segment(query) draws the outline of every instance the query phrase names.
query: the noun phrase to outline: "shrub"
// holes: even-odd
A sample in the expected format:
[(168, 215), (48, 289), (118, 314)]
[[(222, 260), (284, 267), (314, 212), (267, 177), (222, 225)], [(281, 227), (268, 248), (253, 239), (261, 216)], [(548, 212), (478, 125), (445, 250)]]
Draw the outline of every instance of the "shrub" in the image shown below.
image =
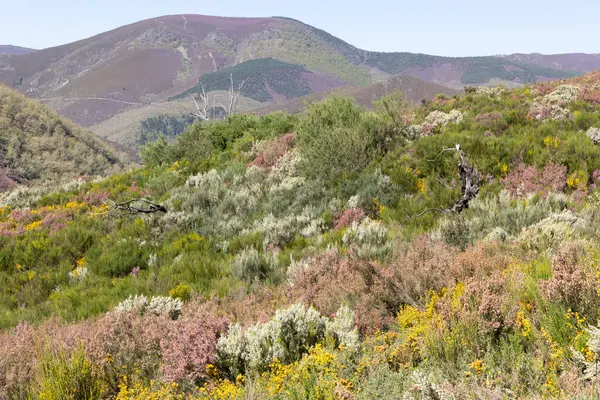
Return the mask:
[(562, 302), (568, 307), (585, 315), (591, 315), (596, 316), (600, 298), (597, 289), (599, 285), (597, 274), (585, 261), (584, 250), (581, 246), (573, 243), (566, 243), (557, 250), (552, 263), (552, 277), (546, 282), (542, 282), (541, 287), (542, 291), (549, 299)]
[(36, 383), (35, 397), (40, 399), (61, 400), (94, 400), (99, 398), (101, 394), (100, 380), (91, 362), (87, 357), (83, 347), (81, 345), (69, 355), (64, 351), (58, 351), (46, 350), (40, 359), (39, 367), (39, 376)]
[(230, 327), (229, 332), (218, 340), (216, 350), (216, 364), (225, 372), (234, 377), (247, 369), (262, 371), (266, 369), (269, 364), (276, 359), (285, 364), (297, 361), (312, 346), (325, 338), (327, 319), (322, 317), (313, 307), (307, 308), (300, 304), (295, 304), (286, 309), (277, 310), (274, 317), (266, 323), (253, 325), (244, 332), (238, 324)]
[(231, 263), (231, 270), (234, 275), (241, 279), (252, 281), (256, 278), (260, 279), (264, 279), (276, 270), (279, 262), (276, 253), (270, 252), (262, 255), (253, 247), (243, 249), (240, 253), (236, 254)]
[(197, 309), (189, 312), (173, 324), (171, 328), (165, 333), (160, 342), (162, 351), (162, 370), (166, 379), (172, 381), (186, 381), (192, 383), (199, 384), (200, 380), (207, 377), (206, 367), (213, 362), (218, 335), (227, 328), (227, 320), (217, 315), (205, 306), (201, 306)]
[(158, 316), (167, 316), (174, 320), (178, 319), (180, 314), (181, 314), (182, 302), (179, 298), (175, 298), (162, 296), (155, 296), (149, 299), (143, 295), (135, 295), (137, 296), (132, 296), (118, 304), (115, 308), (115, 313), (129, 313), (133, 312), (139, 314), (139, 315), (150, 314)]
[(501, 180), (502, 185), (514, 196), (520, 197), (532, 194), (541, 194), (545, 196), (550, 192), (556, 192), (565, 190), (567, 182), (567, 167), (563, 165), (559, 165), (552, 163), (548, 163), (541, 171), (532, 166), (528, 166), (521, 162), (515, 169), (511, 170), (509, 174)]
[(253, 151), (256, 155), (253, 161), (248, 165), (253, 166), (258, 166), (267, 169), (269, 169), (274, 166), (279, 159), (294, 145), (296, 138), (296, 133), (288, 133), (275, 140), (268, 141), (257, 144)]
[(353, 223), (361, 221), (365, 215), (362, 209), (358, 208), (351, 208), (346, 210), (334, 221), (334, 229), (337, 230), (351, 226)]
[(600, 128), (592, 127), (591, 127), (587, 130), (586, 134), (594, 143), (595, 144), (600, 144)]
[(386, 227), (379, 221), (372, 220), (367, 217), (360, 221), (354, 221), (348, 229), (344, 233), (342, 240), (343, 244), (355, 250), (358, 256), (366, 258), (377, 257), (384, 257), (388, 255), (391, 245), (389, 238), (389, 233)]
[(191, 289), (188, 285), (184, 284), (179, 284), (173, 288), (169, 291), (169, 295), (171, 298), (175, 298), (180, 300), (183, 302), (188, 301), (191, 295)]
[(544, 96), (533, 103), (528, 116), (535, 119), (544, 121), (549, 119), (556, 120), (567, 120), (572, 118), (572, 112), (567, 108), (571, 103), (576, 100), (581, 89), (577, 86), (571, 85), (562, 85), (557, 87), (554, 91)]
[(332, 97), (312, 105), (298, 128), (298, 146), (303, 159), (303, 170), (308, 177), (315, 178), (320, 178), (327, 182), (334, 182), (345, 174), (359, 171), (367, 165), (373, 150), (374, 138), (370, 132), (361, 130), (362, 111), (358, 105), (349, 99), (337, 97)]

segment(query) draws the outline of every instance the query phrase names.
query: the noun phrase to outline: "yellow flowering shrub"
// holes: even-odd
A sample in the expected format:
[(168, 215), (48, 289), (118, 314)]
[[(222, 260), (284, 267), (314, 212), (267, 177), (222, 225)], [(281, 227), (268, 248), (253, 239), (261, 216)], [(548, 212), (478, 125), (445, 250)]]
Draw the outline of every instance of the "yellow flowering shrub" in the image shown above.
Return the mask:
[(36, 229), (42, 225), (42, 221), (38, 221), (40, 220), (27, 224), (24, 229), (28, 231)]
[(160, 383), (152, 381), (148, 384), (145, 384), (137, 380), (133, 380), (125, 377), (119, 385), (119, 392), (115, 398), (115, 400), (179, 400), (190, 399), (192, 398), (179, 393), (178, 386), (176, 383), (166, 384), (168, 383)]
[(269, 365), (269, 370), (261, 375), (263, 385), (269, 396), (275, 396), (279, 394), (292, 394), (299, 388), (307, 388), (306, 383), (311, 382), (310, 388), (313, 392), (311, 397), (320, 400), (332, 400), (340, 398), (340, 393), (352, 394), (357, 384), (358, 376), (358, 370), (353, 374), (340, 358), (340, 352), (328, 349), (317, 343), (300, 361), (287, 365), (283, 365), (277, 360)]

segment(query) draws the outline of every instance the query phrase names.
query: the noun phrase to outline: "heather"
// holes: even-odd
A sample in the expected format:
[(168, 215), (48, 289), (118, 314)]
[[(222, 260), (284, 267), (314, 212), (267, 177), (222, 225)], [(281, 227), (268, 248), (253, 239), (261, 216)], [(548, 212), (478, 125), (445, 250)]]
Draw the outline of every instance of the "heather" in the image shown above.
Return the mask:
[[(595, 74), (584, 79), (512, 89), (468, 89), (461, 97), (438, 96), (415, 107), (395, 92), (368, 110), (343, 97), (332, 97), (310, 105), (303, 114), (235, 115), (218, 122), (195, 123), (175, 138), (159, 138), (142, 149), (143, 167), (102, 179), (81, 178), (60, 186), (20, 186), (0, 196), (0, 398), (231, 399), (352, 399), (395, 398), (415, 399), (592, 398), (598, 389), (595, 368), (599, 356), (600, 250), (598, 246), (600, 151), (595, 141), (600, 124), (598, 104), (590, 100)], [(458, 143), (482, 177), (478, 194), (460, 214), (448, 211), (462, 193), (455, 149)], [(166, 212), (127, 213), (115, 205), (141, 197), (165, 207)]]

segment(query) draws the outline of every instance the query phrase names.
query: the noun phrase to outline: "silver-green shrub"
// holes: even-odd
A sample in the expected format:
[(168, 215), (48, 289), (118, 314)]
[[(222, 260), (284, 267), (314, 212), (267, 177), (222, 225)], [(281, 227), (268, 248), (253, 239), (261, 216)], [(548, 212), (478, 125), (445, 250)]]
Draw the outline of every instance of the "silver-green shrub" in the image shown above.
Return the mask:
[(136, 296), (131, 296), (117, 305), (114, 310), (117, 313), (129, 313), (133, 312), (141, 315), (152, 314), (158, 316), (167, 316), (174, 320), (179, 318), (183, 304), (180, 299), (163, 296), (155, 296), (149, 299), (144, 295), (134, 295)]
[(220, 338), (217, 344), (215, 362), (223, 370), (233, 376), (248, 370), (258, 371), (266, 369), (270, 363), (277, 359), (283, 363), (290, 363), (296, 361), (313, 346), (328, 337), (332, 337), (336, 344), (342, 344), (350, 348), (356, 348), (358, 344), (358, 334), (354, 326), (354, 313), (349, 309), (345, 307), (340, 308), (334, 321), (325, 317), (312, 307), (307, 307), (301, 304), (294, 304), (288, 308), (277, 310), (273, 318), (266, 322), (253, 325), (245, 331), (238, 325), (230, 326), (228, 333)]

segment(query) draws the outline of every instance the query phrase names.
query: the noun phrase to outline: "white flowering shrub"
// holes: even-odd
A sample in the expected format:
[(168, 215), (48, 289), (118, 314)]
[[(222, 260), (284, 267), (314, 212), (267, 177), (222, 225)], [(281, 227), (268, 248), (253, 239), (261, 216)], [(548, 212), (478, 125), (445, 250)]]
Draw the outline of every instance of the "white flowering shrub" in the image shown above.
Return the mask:
[(258, 323), (248, 328), (244, 333), (238, 324), (231, 326), (227, 334), (218, 339), (216, 350), (215, 362), (222, 370), (227, 371), (233, 376), (248, 370), (256, 371), (265, 370), (271, 362), (277, 359), (285, 364), (299, 360), (304, 353), (311, 347), (325, 339), (327, 331), (327, 324), (337, 329), (338, 335), (352, 345), (354, 340), (347, 320), (350, 316), (351, 312), (343, 310), (340, 319), (337, 323), (332, 323), (328, 318), (321, 316), (319, 312), (311, 307), (306, 307), (301, 304), (294, 304), (288, 308), (277, 310), (274, 317), (265, 323)]
[(587, 228), (587, 222), (582, 218), (573, 213), (571, 210), (563, 210), (559, 212), (553, 212), (545, 218), (538, 222), (528, 227), (522, 231), (518, 238), (520, 242), (530, 248), (536, 249), (549, 247), (553, 247), (568, 239), (578, 236), (581, 232)]
[(360, 203), (361, 203), (361, 196), (359, 195), (355, 195), (351, 197), (350, 198), (347, 203), (347, 208), (349, 209), (358, 208)]
[(443, 389), (438, 385), (433, 382), (431, 376), (419, 370), (415, 370), (411, 375), (411, 379), (414, 383), (413, 387), (415, 390), (406, 391), (403, 397), (403, 400), (455, 400), (454, 396)]
[(129, 313), (133, 312), (141, 315), (150, 314), (161, 316), (167, 316), (174, 320), (179, 318), (183, 304), (180, 299), (163, 296), (155, 296), (150, 299), (143, 295), (134, 295), (136, 296), (131, 296), (117, 305), (114, 310), (117, 313)]
[(347, 246), (355, 249), (358, 256), (363, 258), (384, 257), (391, 249), (391, 244), (389, 238), (389, 232), (385, 225), (379, 221), (373, 220), (367, 217), (359, 221), (354, 221), (351, 226), (346, 229), (342, 238), (343, 244)]
[(146, 313), (150, 313), (158, 316), (159, 315), (168, 316), (175, 321), (180, 316), (183, 303), (179, 298), (175, 298), (164, 296), (154, 296), (149, 301), (145, 311)]
[(596, 144), (600, 144), (600, 128), (592, 127), (591, 127), (587, 130), (586, 135)]
[(195, 188), (194, 194), (195, 194), (193, 201), (198, 207), (205, 208), (218, 205), (224, 193), (224, 189), (225, 187), (223, 178), (219, 172), (213, 169), (205, 173), (202, 173), (189, 177), (186, 182), (186, 187)]
[(88, 272), (88, 268), (82, 265), (78, 265), (73, 271), (69, 272), (69, 278), (71, 282), (79, 282), (83, 280), (87, 276)]
[[(61, 183), (55, 183), (42, 185), (28, 186), (19, 185), (8, 191), (0, 194), (0, 206), (9, 206), (12, 208), (23, 208), (31, 206), (33, 203), (37, 202), (43, 197), (49, 194), (72, 191), (79, 188), (89, 182), (81, 178), (77, 178)], [(101, 178), (97, 177), (90, 181), (93, 182), (98, 182)]]
[(541, 121), (550, 120), (566, 120), (571, 119), (573, 115), (568, 106), (577, 99), (580, 89), (578, 86), (570, 85), (560, 85), (552, 92), (535, 101), (531, 106), (529, 115), (534, 118)]
[(360, 343), (358, 331), (355, 326), (355, 312), (343, 304), (337, 311), (333, 320), (327, 320), (326, 327), (326, 336), (331, 337), (334, 341), (336, 347), (340, 345), (351, 350), (354, 350), (358, 348)]
[(443, 128), (452, 123), (460, 123), (463, 119), (463, 114), (458, 110), (451, 110), (448, 114), (437, 110), (432, 112), (425, 118), (425, 122), (435, 127), (439, 127)]
[[(525, 200), (513, 199), (508, 191), (502, 190), (498, 196), (487, 198), (477, 198), (470, 203), (469, 212), (459, 216), (452, 214), (443, 218), (437, 230), (431, 233), (432, 238), (460, 247), (464, 247), (478, 239), (497, 240), (501, 241), (518, 240), (526, 244), (536, 245), (529, 236), (539, 235), (550, 237), (559, 233), (567, 235), (567, 231), (580, 230), (586, 227), (584, 220), (567, 211), (567, 196), (561, 193), (550, 193), (544, 199), (532, 195)], [(553, 241), (548, 241), (544, 239), (536, 244), (552, 245)]]
[(598, 379), (600, 371), (600, 365), (598, 360), (600, 360), (600, 327), (596, 326), (588, 326), (585, 330), (589, 338), (587, 344), (588, 348), (594, 355), (593, 360), (589, 361), (579, 350), (572, 348), (572, 350), (575, 360), (579, 363), (583, 370), (583, 375), (580, 379), (587, 380), (594, 380)]
[(430, 135), (434, 133), (437, 128), (443, 130), (449, 123), (460, 123), (465, 118), (462, 112), (458, 110), (451, 110), (448, 114), (442, 111), (436, 110), (426, 116), (425, 120), (422, 124), (412, 125), (407, 128), (407, 136), (411, 139), (417, 139), (420, 137)]
[(327, 206), (322, 185), (314, 182), (307, 182), (305, 178), (298, 175), (301, 158), (296, 151), (289, 151), (280, 158), (269, 172), (255, 165), (247, 168), (240, 164), (234, 165), (223, 171), (212, 170), (189, 177), (183, 187), (173, 190), (168, 206), (176, 211), (166, 215), (184, 213), (188, 216), (184, 219), (177, 217), (163, 217), (162, 225), (171, 225), (179, 221), (203, 235), (210, 236), (220, 236), (225, 240), (240, 234), (262, 233), (265, 237), (265, 244), (282, 245), (293, 239), (296, 235), (313, 236), (321, 235), (326, 226), (325, 221), (320, 217)]
[(325, 221), (319, 216), (320, 210), (314, 207), (306, 206), (300, 214), (284, 216), (277, 218), (271, 213), (267, 215), (262, 219), (255, 222), (252, 228), (245, 231), (243, 233), (259, 232), (263, 233), (265, 245), (271, 244), (276, 245), (281, 245), (293, 239), (296, 234), (300, 234), (307, 237), (317, 235), (323, 232), (325, 228)]
[(231, 270), (234, 275), (241, 279), (248, 280), (250, 281), (256, 278), (265, 278), (269, 273), (277, 268), (279, 264), (277, 253), (271, 252), (261, 255), (254, 247), (250, 247), (242, 250), (242, 251), (235, 255), (231, 262)]
[(500, 98), (502, 94), (505, 90), (505, 88), (501, 86), (480, 86), (475, 89), (475, 93), (476, 95), (485, 96), (496, 99)]
[(300, 171), (302, 162), (302, 159), (298, 151), (289, 151), (280, 158), (278, 160), (274, 166), (271, 170), (267, 179), (270, 184), (275, 184), (280, 183), (286, 178), (294, 177), (300, 175)]

